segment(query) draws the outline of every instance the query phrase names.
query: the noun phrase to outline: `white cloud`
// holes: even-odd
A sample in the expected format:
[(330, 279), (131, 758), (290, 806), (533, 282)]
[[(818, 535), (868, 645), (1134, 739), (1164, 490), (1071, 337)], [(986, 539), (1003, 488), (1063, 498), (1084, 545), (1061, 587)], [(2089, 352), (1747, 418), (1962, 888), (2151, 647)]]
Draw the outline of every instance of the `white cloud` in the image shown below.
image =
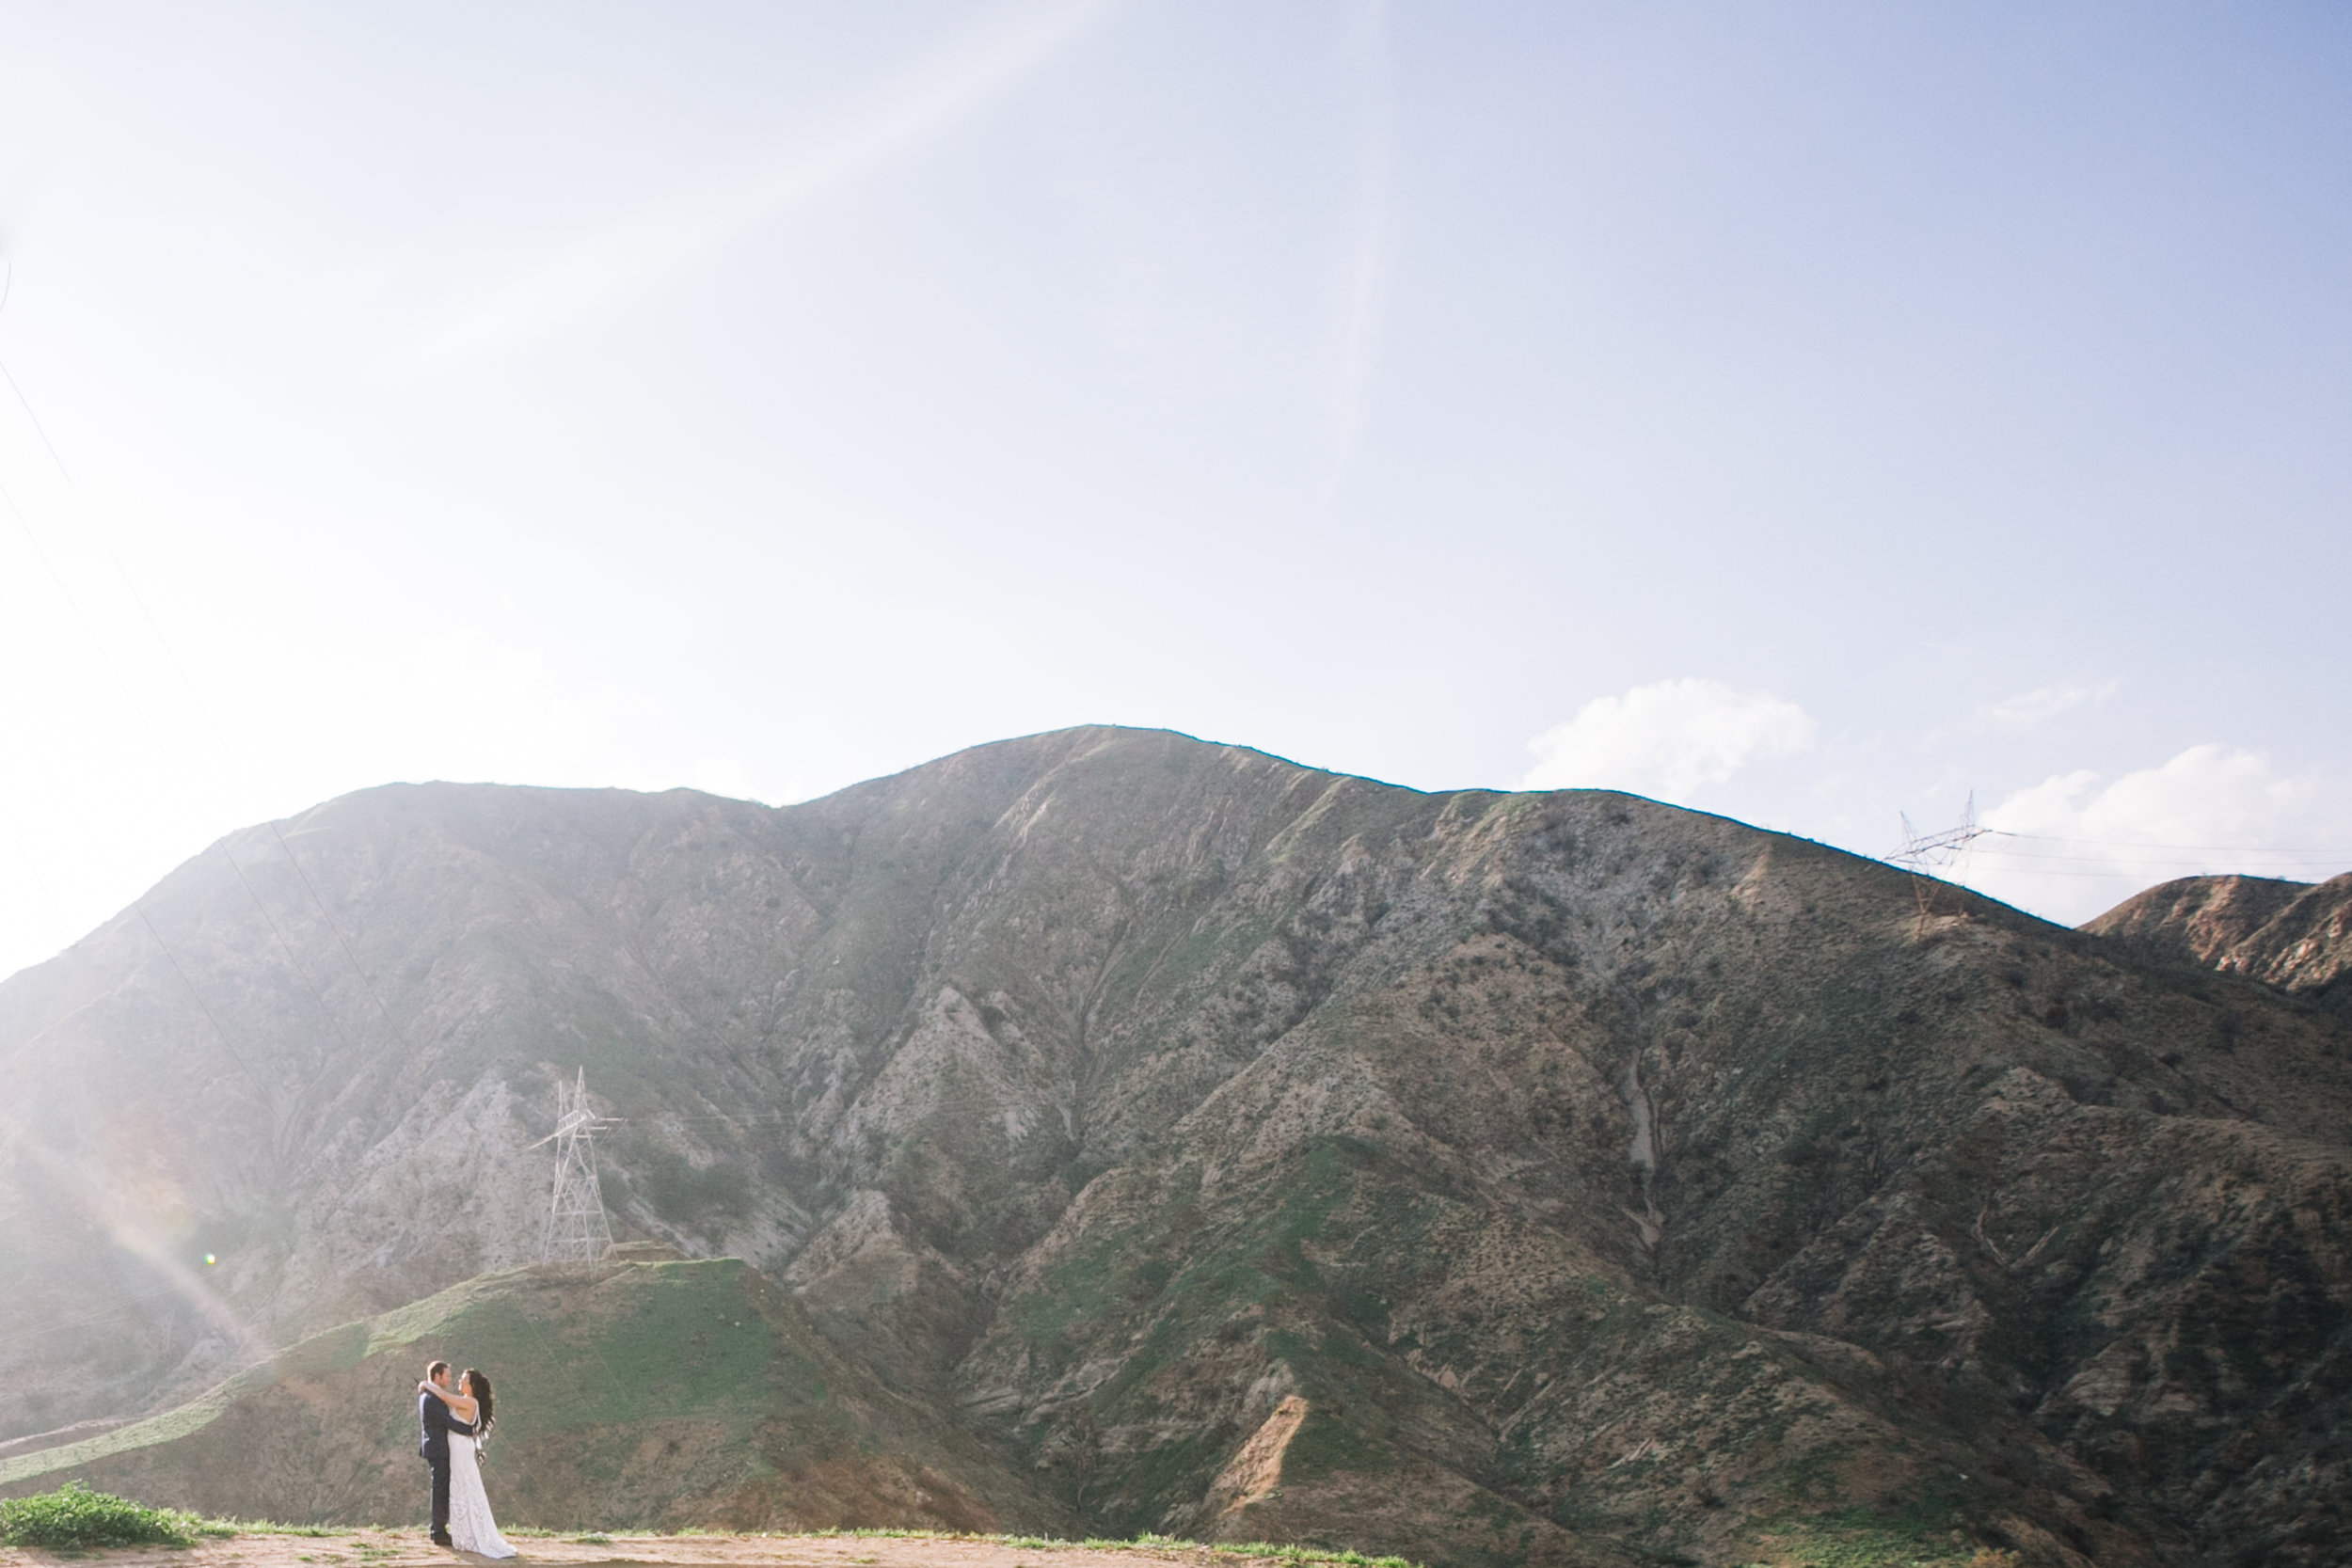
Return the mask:
[(2089, 769), (2058, 775), (2008, 796), (1980, 819), (2005, 836), (1983, 839), (1970, 858), (1964, 879), (1982, 892), (2075, 924), (2157, 882), (2192, 875), (2237, 873), (2314, 881), (2352, 866), (2352, 789), (2317, 772), (2281, 774), (2266, 754), (2207, 744), (2189, 748), (2159, 767), (2137, 769), (2108, 782)]
[(1977, 716), (1981, 725), (2010, 733), (2022, 733), (2084, 704), (2103, 701), (2119, 688), (2120, 682), (2112, 679), (2095, 687), (2070, 685), (2042, 687), (1979, 706)]
[(1538, 760), (1520, 784), (1524, 788), (1613, 787), (1669, 800), (1684, 799), (1703, 785), (1723, 783), (1751, 761), (1789, 756), (1811, 749), (1819, 725), (1800, 706), (1763, 691), (1741, 692), (1721, 681), (1686, 677), (1632, 688), (1622, 695), (1590, 701), (1573, 718), (1529, 742)]

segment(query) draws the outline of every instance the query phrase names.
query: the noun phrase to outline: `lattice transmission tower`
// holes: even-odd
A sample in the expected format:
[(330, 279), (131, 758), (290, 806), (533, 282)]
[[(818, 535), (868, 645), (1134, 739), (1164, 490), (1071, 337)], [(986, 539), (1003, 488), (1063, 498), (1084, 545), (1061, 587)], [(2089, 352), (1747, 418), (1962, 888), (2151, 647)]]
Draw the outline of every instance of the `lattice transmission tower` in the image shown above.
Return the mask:
[(1956, 872), (1949, 879), (1958, 881), (1964, 873), (1968, 852), (1978, 839), (1996, 831), (1979, 826), (1975, 816), (1973, 789), (1967, 799), (1960, 824), (1953, 828), (1925, 834), (1918, 832), (1905, 814), (1899, 814), (1905, 842), (1886, 858), (1887, 863), (1911, 872), (1919, 910), (1916, 932), (1923, 935), (1931, 911), (1930, 884), (1947, 879), (1941, 875), (1948, 870)]
[(554, 1142), (557, 1153), (556, 1173), (542, 1236), (541, 1260), (555, 1263), (593, 1263), (602, 1260), (613, 1243), (601, 1195), (592, 1134), (618, 1123), (596, 1115), (588, 1106), (582, 1068), (572, 1085), (558, 1084), (559, 1110), (557, 1130), (540, 1144)]

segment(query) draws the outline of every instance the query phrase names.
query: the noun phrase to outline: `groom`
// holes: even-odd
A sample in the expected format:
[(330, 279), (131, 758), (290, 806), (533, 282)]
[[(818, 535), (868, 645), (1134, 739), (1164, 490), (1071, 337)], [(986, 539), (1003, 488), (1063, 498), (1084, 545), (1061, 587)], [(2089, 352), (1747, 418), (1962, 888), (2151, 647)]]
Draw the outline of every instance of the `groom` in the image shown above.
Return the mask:
[[(473, 1426), (453, 1417), (446, 1402), (426, 1391), (418, 1393), (421, 1438), (419, 1451), (431, 1470), (431, 1541), (445, 1547), (453, 1545), (449, 1530), (451, 1505), (451, 1457), (447, 1434), (453, 1431), (468, 1436), (474, 1435)], [(434, 1360), (425, 1371), (428, 1382), (444, 1390), (450, 1389), (451, 1369), (447, 1361)]]

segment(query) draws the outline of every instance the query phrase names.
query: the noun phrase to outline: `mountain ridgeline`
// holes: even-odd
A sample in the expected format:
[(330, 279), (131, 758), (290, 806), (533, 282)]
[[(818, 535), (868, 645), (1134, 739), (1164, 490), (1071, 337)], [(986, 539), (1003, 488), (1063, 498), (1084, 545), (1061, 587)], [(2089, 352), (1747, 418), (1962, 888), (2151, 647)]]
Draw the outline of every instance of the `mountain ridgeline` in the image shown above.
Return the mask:
[[(996, 744), (781, 810), (707, 796), (430, 784), (369, 790), (227, 838), (64, 955), (0, 984), (0, 1474), (49, 1485), (118, 1419), (175, 1407), (282, 1347), (533, 1259), (556, 1081), (579, 1069), (618, 1129), (598, 1143), (615, 1229), (698, 1258), (742, 1258), (869, 1393), (835, 1446), (870, 1466), (929, 1411), (932, 1466), (972, 1518), (1063, 1521), (1096, 1533), (1315, 1541), (1465, 1565), (1749, 1561), (1803, 1540), (1931, 1562), (1997, 1545), (2033, 1563), (2333, 1563), (2352, 1547), (2346, 1399), (2352, 1396), (2352, 1030), (2324, 960), (2225, 964), (2303, 894), (2215, 923), (2193, 889), (2110, 931), (2070, 932), (1951, 888), (1922, 905), (1901, 873), (1811, 843), (1610, 792), (1421, 794), (1158, 732), (1089, 728)], [(813, 1519), (785, 1446), (771, 1481), (696, 1481), (729, 1525)], [(829, 1523), (918, 1523), (910, 1480), (849, 1491)], [(548, 1485), (531, 1507), (557, 1523), (596, 1523), (596, 1498)], [(642, 1338), (616, 1379), (659, 1381), (664, 1354)], [(522, 1423), (532, 1383), (509, 1372), (501, 1405)]]
[(2138, 948), (2151, 957), (2251, 977), (2352, 1017), (2352, 872), (2319, 884), (2242, 876), (2214, 876), (2178, 879), (2148, 890), (2088, 924), (2085, 929)]

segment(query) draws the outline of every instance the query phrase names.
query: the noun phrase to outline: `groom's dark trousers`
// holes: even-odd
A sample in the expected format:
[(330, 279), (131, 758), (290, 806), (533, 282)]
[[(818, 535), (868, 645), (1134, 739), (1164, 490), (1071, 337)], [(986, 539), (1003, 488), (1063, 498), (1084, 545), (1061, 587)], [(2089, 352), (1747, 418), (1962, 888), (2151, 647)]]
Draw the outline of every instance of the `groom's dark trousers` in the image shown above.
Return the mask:
[(419, 1393), (419, 1415), (421, 1437), (419, 1450), (431, 1470), (431, 1535), (437, 1541), (448, 1536), (450, 1513), (451, 1463), (448, 1435), (452, 1431), (471, 1436), (473, 1426), (453, 1417), (443, 1401), (432, 1393)]

